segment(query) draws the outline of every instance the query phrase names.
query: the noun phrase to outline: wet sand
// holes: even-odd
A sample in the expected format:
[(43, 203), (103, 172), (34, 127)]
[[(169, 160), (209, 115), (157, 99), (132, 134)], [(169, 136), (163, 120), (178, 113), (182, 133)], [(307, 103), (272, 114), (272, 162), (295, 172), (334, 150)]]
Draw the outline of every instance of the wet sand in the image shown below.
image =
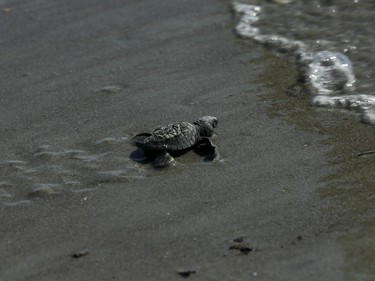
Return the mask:
[[(2, 144), (0, 154), (1, 165), (0, 244), (0, 280), (178, 280), (185, 277), (194, 280), (342, 280), (354, 271), (347, 268), (350, 243), (341, 242), (344, 234), (364, 212), (350, 218), (343, 226), (331, 210), (343, 203), (321, 195), (330, 177), (339, 174), (340, 169), (328, 154), (338, 146), (329, 131), (298, 115), (299, 111), (311, 111), (306, 98), (293, 97), (301, 109), (281, 108), (297, 79), (296, 71), (283, 59), (250, 42), (238, 41), (233, 34), (229, 3), (225, 1), (87, 1), (55, 3), (46, 0), (33, 3), (10, 1), (4, 7), (0, 19), (1, 48), (0, 69), (2, 102), (0, 108)], [(137, 163), (129, 159), (135, 149), (131, 141), (133, 135), (173, 122), (194, 120), (204, 115), (218, 116), (219, 124), (214, 141), (219, 147), (224, 160), (216, 163), (206, 162), (192, 152), (177, 158), (178, 165), (173, 169), (155, 170), (148, 164)], [(367, 267), (359, 272), (370, 278), (373, 272)], [(333, 125), (336, 116), (330, 116)]]

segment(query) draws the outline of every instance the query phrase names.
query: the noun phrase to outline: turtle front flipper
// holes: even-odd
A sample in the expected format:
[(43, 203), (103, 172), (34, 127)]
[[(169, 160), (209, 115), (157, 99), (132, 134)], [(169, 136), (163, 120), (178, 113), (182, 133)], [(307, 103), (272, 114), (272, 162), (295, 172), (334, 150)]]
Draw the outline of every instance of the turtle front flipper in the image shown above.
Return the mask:
[(156, 156), (153, 162), (153, 164), (155, 168), (166, 168), (172, 166), (174, 166), (176, 162), (175, 161), (174, 157), (170, 155), (167, 151), (162, 151)]
[(221, 156), (218, 150), (218, 146), (214, 145), (210, 138), (204, 138), (200, 141), (199, 146), (199, 148), (203, 148), (204, 150), (203, 155), (204, 153), (204, 161), (216, 161), (221, 159)]

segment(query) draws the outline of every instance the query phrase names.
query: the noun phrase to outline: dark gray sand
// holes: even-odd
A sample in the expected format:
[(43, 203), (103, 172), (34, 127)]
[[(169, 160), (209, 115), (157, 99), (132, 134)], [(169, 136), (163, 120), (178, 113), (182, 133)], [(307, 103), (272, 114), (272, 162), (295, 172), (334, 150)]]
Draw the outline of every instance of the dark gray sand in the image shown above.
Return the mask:
[[(371, 156), (357, 157), (359, 151), (375, 149), (374, 132), (367, 126), (358, 124), (355, 116), (311, 108), (303, 90), (293, 86), (297, 80), (295, 70), (281, 58), (249, 42), (241, 42), (233, 36), (229, 1), (183, 1), (43, 1), (2, 1), (0, 17), (1, 141), (0, 156), (0, 280), (179, 280), (185, 278), (193, 280), (374, 280), (373, 214), (371, 191), (374, 170)], [(178, 158), (176, 168), (155, 171), (150, 164), (140, 164), (129, 159), (136, 151), (131, 142), (132, 136), (172, 122), (191, 121), (204, 115), (217, 116), (220, 122), (214, 139), (224, 159), (216, 163), (205, 162), (192, 152)]]

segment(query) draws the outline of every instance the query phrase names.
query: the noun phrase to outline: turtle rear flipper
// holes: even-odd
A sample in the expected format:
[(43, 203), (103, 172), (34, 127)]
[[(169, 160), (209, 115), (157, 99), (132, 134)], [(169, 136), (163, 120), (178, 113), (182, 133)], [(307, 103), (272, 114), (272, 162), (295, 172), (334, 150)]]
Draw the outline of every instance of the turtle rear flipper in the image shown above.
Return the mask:
[(143, 133), (135, 135), (132, 139), (133, 144), (139, 148), (143, 148), (144, 147), (143, 142), (146, 138), (150, 137), (152, 135), (149, 133)]
[(154, 159), (153, 164), (155, 168), (164, 168), (169, 167), (175, 165), (175, 161), (174, 157), (170, 155), (167, 151), (161, 151), (158, 156)]

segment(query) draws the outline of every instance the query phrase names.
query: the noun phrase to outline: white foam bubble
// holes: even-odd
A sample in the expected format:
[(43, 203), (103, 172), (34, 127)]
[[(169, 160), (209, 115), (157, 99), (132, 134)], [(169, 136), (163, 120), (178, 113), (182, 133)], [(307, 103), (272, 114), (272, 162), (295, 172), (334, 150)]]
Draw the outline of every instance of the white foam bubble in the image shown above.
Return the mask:
[(322, 51), (313, 54), (313, 61), (308, 65), (308, 69), (307, 74), (311, 85), (317, 92), (317, 94), (324, 95), (328, 95), (333, 94), (346, 89), (347, 88), (353, 87), (355, 80), (354, 75), (352, 70), (352, 66), (351, 62), (348, 57), (340, 53), (328, 51)]
[(292, 52), (299, 51), (303, 50), (306, 46), (305, 45), (302, 41), (292, 40), (289, 39), (283, 36), (277, 35), (257, 35), (252, 38), (259, 43), (262, 44), (275, 48), (282, 52)]
[(375, 123), (375, 106), (370, 108), (369, 108), (364, 111), (361, 118), (362, 122), (372, 124), (374, 125)]
[(294, 0), (272, 0), (276, 3), (281, 4), (288, 4), (292, 2)]
[(331, 106), (347, 108), (353, 108), (363, 110), (367, 110), (375, 107), (375, 96), (369, 95), (344, 95), (332, 96), (318, 95), (313, 97), (312, 102), (314, 105), (321, 106)]
[(233, 5), (233, 10), (234, 10), (236, 14), (240, 15), (240, 18), (238, 23), (235, 29), (237, 35), (244, 37), (251, 38), (259, 34), (259, 29), (251, 25), (259, 20), (258, 14), (260, 13), (261, 9), (259, 6), (237, 3), (239, 2), (234, 2)]

